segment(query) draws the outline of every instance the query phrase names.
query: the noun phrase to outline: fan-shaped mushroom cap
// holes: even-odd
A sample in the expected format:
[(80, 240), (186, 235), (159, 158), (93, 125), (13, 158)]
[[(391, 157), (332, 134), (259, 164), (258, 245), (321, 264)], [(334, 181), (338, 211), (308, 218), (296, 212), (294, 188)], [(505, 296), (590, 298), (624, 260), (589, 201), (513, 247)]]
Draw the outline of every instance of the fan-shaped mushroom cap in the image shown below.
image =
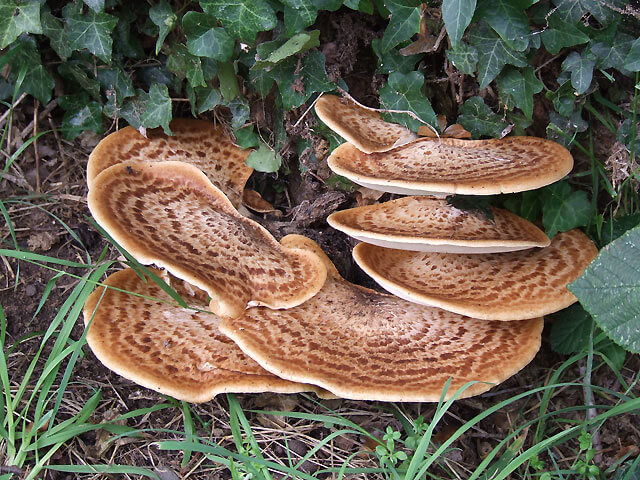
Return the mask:
[(549, 247), (518, 252), (472, 255), (414, 252), (390, 249), (361, 243), (354, 248), (353, 255), (359, 266), (386, 290), (402, 298), (422, 304), (435, 306), (475, 318), (493, 320), (518, 320), (550, 314), (574, 303), (577, 298), (565, 287), (580, 275), (597, 254), (597, 249), (591, 240), (578, 229), (555, 235)]
[(344, 99), (334, 95), (324, 95), (318, 99), (315, 105), (316, 114), (326, 125), (355, 146), (361, 151), (366, 153), (383, 152), (390, 150), (396, 146), (418, 138), (412, 131), (401, 125), (384, 121), (378, 111), (364, 106), (352, 100)]
[(239, 316), (250, 302), (275, 308), (287, 308), (301, 303), (312, 296), (321, 288), (326, 276), (325, 268), (315, 255), (308, 252), (283, 248), (264, 227), (239, 214), (224, 195), (197, 168), (181, 162), (164, 162), (160, 163), (131, 163), (114, 165), (97, 176), (88, 195), (88, 205), (96, 221), (122, 246), (142, 264), (154, 263), (165, 268), (175, 275), (207, 291), (212, 298), (209, 308), (220, 316)]
[(508, 211), (492, 207), (493, 220), (489, 220), (481, 212), (461, 210), (449, 204), (446, 200), (422, 196), (418, 197), (406, 197), (379, 204), (354, 208), (333, 213), (326, 219), (331, 226), (359, 240), (376, 245), (391, 248), (420, 251), (458, 253), (490, 253), (520, 250), (533, 247), (544, 247), (549, 245), (550, 240), (543, 232), (530, 222)]
[(328, 160), (329, 167), (336, 173), (356, 183), (374, 189), (403, 194), (472, 194), (483, 195), (518, 192), (538, 188), (557, 181), (570, 172), (573, 166), (573, 159), (569, 152), (560, 144), (544, 139), (533, 137), (506, 137), (502, 139), (480, 140), (464, 140), (449, 138), (422, 138), (383, 153), (364, 154), (351, 144), (342, 144), (332, 152)]
[(284, 380), (266, 371), (239, 349), (236, 344), (217, 329), (221, 319), (214, 314), (202, 311), (207, 309), (206, 293), (181, 281), (171, 281), (172, 287), (193, 309), (181, 308), (151, 279), (142, 280), (131, 268), (109, 275), (104, 284), (112, 288), (100, 287), (89, 296), (84, 307), (85, 325), (90, 323), (86, 340), (96, 356), (107, 367), (126, 378), (153, 390), (190, 402), (204, 402), (223, 392), (247, 393), (268, 391), (284, 393), (310, 391), (325, 392), (317, 387)]
[[(328, 268), (329, 272), (326, 283), (318, 294), (300, 306), (285, 310), (271, 310), (259, 307), (250, 308), (238, 319), (224, 319), (220, 326), (221, 331), (229, 336), (247, 353), (266, 369), (281, 377), (301, 382), (312, 382), (341, 397), (356, 399), (391, 401), (438, 401), (448, 378), (453, 376), (447, 398), (468, 381), (500, 383), (521, 369), (534, 357), (540, 346), (543, 323), (541, 318), (509, 323), (477, 320), (435, 308), (423, 306), (351, 284), (339, 277), (334, 268)], [(281, 239), (284, 246), (305, 247), (320, 253), (325, 262), (330, 262), (317, 246), (307, 239), (291, 235)], [(492, 387), (486, 383), (478, 383), (465, 390), (463, 397), (479, 394)]]
[(216, 187), (223, 191), (236, 208), (240, 205), (244, 187), (253, 170), (244, 163), (251, 151), (241, 149), (233, 143), (223, 129), (208, 122), (192, 119), (175, 119), (169, 124), (174, 136), (168, 136), (160, 129), (149, 130), (146, 137), (135, 129), (129, 126), (107, 136), (96, 146), (89, 158), (87, 169), (87, 181), (90, 189), (97, 174), (117, 163), (135, 161), (181, 161), (194, 165), (206, 174)]

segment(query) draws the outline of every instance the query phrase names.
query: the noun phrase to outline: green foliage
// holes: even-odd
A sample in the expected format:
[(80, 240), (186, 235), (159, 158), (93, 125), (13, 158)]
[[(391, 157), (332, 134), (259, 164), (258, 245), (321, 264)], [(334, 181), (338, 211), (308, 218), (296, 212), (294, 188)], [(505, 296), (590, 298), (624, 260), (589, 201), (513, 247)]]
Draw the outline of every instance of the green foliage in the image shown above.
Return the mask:
[(450, 38), (452, 46), (457, 50), (465, 30), (470, 23), (476, 8), (476, 0), (443, 0), (442, 5), (442, 14), (444, 23)]
[(246, 161), (247, 165), (261, 172), (275, 172), (279, 169), (282, 162), (281, 156), (270, 148), (265, 143), (260, 142), (258, 150), (254, 150), (248, 157)]
[(557, 182), (541, 190), (544, 198), (542, 207), (543, 217), (543, 223), (547, 234), (551, 239), (556, 233), (567, 231), (577, 227), (587, 226), (593, 215), (593, 211), (591, 203), (587, 197), (587, 193), (583, 190), (576, 191), (572, 192), (569, 184), (565, 182)]
[(640, 259), (640, 227), (635, 227), (603, 248), (596, 259), (576, 281), (568, 287), (576, 296), (587, 311), (593, 316), (600, 328), (616, 342), (632, 352), (640, 352), (640, 329), (637, 322), (640, 317)]
[(416, 114), (419, 120), (412, 116), (404, 113), (387, 113), (383, 115), (387, 120), (403, 124), (412, 130), (416, 130), (425, 123), (432, 125), (436, 125), (436, 115), (428, 99), (422, 92), (422, 88), (424, 84), (424, 76), (419, 72), (414, 71), (409, 73), (394, 72), (389, 75), (387, 83), (380, 91), (380, 101), (383, 108), (391, 110), (411, 111)]

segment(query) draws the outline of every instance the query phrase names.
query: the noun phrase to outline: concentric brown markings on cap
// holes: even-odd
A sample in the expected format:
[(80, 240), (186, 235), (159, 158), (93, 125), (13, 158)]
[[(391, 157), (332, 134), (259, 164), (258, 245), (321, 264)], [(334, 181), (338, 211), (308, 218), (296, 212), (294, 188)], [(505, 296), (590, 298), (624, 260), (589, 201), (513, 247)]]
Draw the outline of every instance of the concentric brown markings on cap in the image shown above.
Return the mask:
[(389, 249), (362, 243), (356, 246), (353, 255), (358, 265), (384, 288), (402, 298), (426, 305), (432, 305), (476, 318), (495, 320), (514, 320), (531, 318), (552, 313), (573, 304), (576, 300), (575, 296), (567, 290), (566, 286), (580, 275), (597, 254), (597, 249), (591, 240), (578, 229), (555, 235), (549, 247), (509, 253), (470, 255), (413, 252)]
[(202, 170), (214, 184), (228, 196), (234, 206), (238, 207), (241, 203), (242, 191), (253, 170), (244, 163), (251, 150), (244, 150), (234, 145), (223, 129), (208, 122), (192, 119), (175, 119), (169, 124), (174, 136), (168, 136), (160, 129), (148, 130), (146, 138), (132, 127), (126, 127), (105, 137), (96, 147), (90, 156), (87, 168), (87, 180), (90, 189), (96, 176), (108, 167), (119, 163), (131, 161), (181, 161), (192, 164)]
[(324, 282), (326, 271), (317, 257), (307, 252), (285, 249), (259, 224), (240, 215), (225, 196), (195, 167), (180, 162), (134, 163), (115, 165), (104, 171), (96, 178), (88, 196), (89, 207), (96, 221), (142, 264), (154, 263), (167, 269), (173, 274), (207, 291), (212, 297), (210, 309), (220, 315), (237, 316), (241, 314), (249, 301), (274, 308), (287, 308), (301, 303), (316, 293)]
[(330, 225), (360, 240), (380, 246), (409, 250), (457, 253), (489, 253), (519, 250), (534, 247), (543, 247), (549, 245), (550, 241), (546, 235), (533, 224), (508, 211), (492, 207), (493, 221), (478, 212), (461, 210), (451, 205), (446, 200), (420, 196), (422, 197), (406, 197), (380, 204), (355, 208), (333, 213), (326, 219)]
[[(221, 319), (213, 314), (195, 310), (206, 310), (206, 293), (179, 280), (172, 278), (171, 285), (194, 310), (179, 307), (152, 279), (141, 280), (133, 270), (127, 269), (110, 275), (104, 284), (124, 291), (101, 287), (95, 290), (88, 298), (84, 308), (85, 325), (91, 322), (87, 335), (88, 344), (102, 363), (122, 376), (151, 389), (191, 402), (204, 402), (223, 392), (257, 392), (270, 391), (288, 393), (307, 391), (324, 392), (317, 387), (283, 380), (266, 371), (239, 349), (236, 344), (217, 329)], [(150, 298), (145, 298), (126, 292), (132, 292)]]
[[(437, 401), (448, 378), (453, 377), (448, 397), (468, 381), (499, 383), (523, 368), (534, 356), (540, 346), (543, 322), (541, 318), (509, 323), (477, 320), (435, 308), (423, 306), (351, 284), (340, 278), (334, 270), (330, 268), (326, 283), (318, 294), (298, 307), (278, 311), (257, 307), (248, 309), (241, 318), (223, 320), (219, 329), (236, 341), (241, 348), (268, 370), (284, 378), (316, 384), (344, 398), (389, 401)], [(312, 241), (296, 236), (288, 236), (282, 239), (283, 245), (300, 247)], [(492, 385), (478, 383), (466, 390), (463, 396), (476, 395), (489, 389)], [(317, 245), (309, 245), (310, 250), (319, 252)], [(330, 261), (322, 254), (326, 263)]]
[(352, 145), (343, 144), (334, 150), (327, 162), (333, 171), (361, 185), (384, 191), (407, 194), (437, 193), (479, 194), (483, 195), (516, 192), (534, 189), (551, 183), (563, 177), (572, 169), (573, 159), (567, 150), (556, 142), (534, 137), (507, 137), (502, 139), (482, 140), (465, 140), (446, 138), (422, 138), (384, 153), (364, 154)]
[(418, 137), (406, 127), (400, 125), (384, 121), (381, 117), (380, 113), (353, 101), (341, 98), (334, 95), (324, 95), (315, 103), (315, 111), (319, 118), (328, 126), (360, 150), (367, 153), (388, 151), (398, 143), (407, 142)]

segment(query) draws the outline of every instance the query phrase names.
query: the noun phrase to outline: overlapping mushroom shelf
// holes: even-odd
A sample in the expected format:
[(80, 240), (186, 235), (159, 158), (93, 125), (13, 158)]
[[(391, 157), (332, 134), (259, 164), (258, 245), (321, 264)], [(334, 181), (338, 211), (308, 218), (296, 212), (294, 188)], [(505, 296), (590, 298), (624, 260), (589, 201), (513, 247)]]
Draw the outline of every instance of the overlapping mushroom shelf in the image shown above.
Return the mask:
[[(572, 169), (573, 159), (565, 148), (552, 141), (531, 137), (508, 137), (497, 140), (464, 140), (448, 138), (423, 138), (370, 154), (360, 146), (366, 142), (355, 136), (355, 141), (344, 143), (333, 151), (327, 162), (334, 171), (361, 185), (391, 193), (423, 194), (333, 213), (328, 219), (329, 224), (363, 242), (354, 248), (354, 257), (359, 266), (387, 291), (407, 300), (486, 320), (520, 320), (549, 314), (573, 304), (577, 299), (566, 288), (567, 284), (576, 279), (597, 254), (597, 248), (586, 235), (576, 230), (557, 235), (552, 241), (533, 224), (507, 211), (491, 207), (489, 212), (478, 209), (459, 209), (444, 199), (425, 195), (462, 193), (473, 195), (525, 191), (543, 186), (560, 179)], [(368, 130), (353, 127), (362, 117), (363, 107), (334, 97), (323, 101), (316, 113), (338, 132), (349, 132), (351, 141), (355, 132), (364, 136)], [(329, 108), (339, 111), (340, 115), (327, 114)], [(395, 131), (390, 127), (380, 127), (382, 131)], [(379, 117), (378, 124), (386, 123)]]
[[(381, 205), (337, 213), (328, 220), (334, 226), (379, 246), (360, 244), (355, 255), (375, 278), (379, 269), (392, 276), (379, 283), (393, 282), (400, 298), (359, 287), (344, 280), (317, 244), (302, 236), (290, 235), (277, 242), (266, 229), (237, 212), (250, 170), (243, 164), (248, 153), (234, 146), (224, 132), (200, 121), (179, 120), (171, 123), (175, 138), (153, 132), (147, 139), (129, 128), (111, 135), (97, 146), (89, 161), (89, 207), (97, 222), (141, 264), (154, 264), (167, 270), (149, 270), (145, 280), (130, 269), (113, 274), (91, 295), (84, 308), (88, 342), (98, 358), (111, 369), (140, 384), (187, 401), (206, 401), (221, 392), (316, 392), (319, 396), (392, 401), (437, 401), (447, 380), (452, 379), (447, 396), (469, 382), (474, 382), (462, 396), (480, 394), (523, 368), (539, 350), (544, 311), (522, 313), (508, 294), (512, 285), (525, 282), (523, 298), (552, 290), (556, 309), (574, 301), (565, 284), (594, 253), (583, 245), (583, 233), (560, 234), (552, 243), (536, 226), (498, 208), (492, 211), (493, 219), (452, 207), (445, 200), (411, 196)], [(497, 303), (506, 298), (512, 308), (497, 315), (481, 305), (475, 310), (457, 310), (432, 301), (433, 291), (412, 291), (404, 280), (420, 274), (444, 277), (443, 290), (461, 283), (467, 256), (478, 271), (491, 264), (486, 277), (502, 278)], [(368, 147), (394, 152), (413, 137), (404, 127), (382, 124), (378, 114), (353, 104), (333, 118), (366, 117), (368, 125), (342, 129), (354, 137), (378, 133)], [(477, 252), (528, 249), (530, 262), (516, 257), (508, 266), (493, 264)], [(476, 251), (476, 256), (451, 255), (459, 262), (424, 263), (428, 251), (442, 249), (452, 252)], [(159, 277), (185, 300), (189, 308), (176, 304)], [(327, 96), (318, 108), (344, 105)], [(415, 251), (388, 254), (408, 242)], [(547, 283), (540, 284), (540, 275), (551, 273)], [(487, 289), (467, 284), (467, 291)], [(469, 241), (469, 232), (480, 238)]]

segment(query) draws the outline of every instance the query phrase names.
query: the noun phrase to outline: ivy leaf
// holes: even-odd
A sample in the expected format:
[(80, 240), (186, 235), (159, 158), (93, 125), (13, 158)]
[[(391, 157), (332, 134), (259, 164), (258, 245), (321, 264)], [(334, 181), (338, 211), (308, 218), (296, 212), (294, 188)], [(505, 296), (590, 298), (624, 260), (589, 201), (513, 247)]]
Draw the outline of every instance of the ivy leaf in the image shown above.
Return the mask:
[(561, 116), (566, 118), (571, 117), (575, 109), (576, 97), (573, 88), (569, 82), (565, 82), (555, 91), (547, 91), (546, 96), (551, 100), (552, 100), (555, 111)]
[(593, 317), (603, 331), (614, 341), (628, 350), (636, 353), (640, 352), (640, 275), (640, 227), (636, 227), (603, 248), (595, 260), (587, 268), (579, 278), (567, 287), (575, 295), (583, 306)]
[(17, 76), (19, 72), (25, 71), (25, 76), (18, 93), (26, 93), (38, 99), (42, 104), (46, 104), (50, 101), (53, 87), (55, 86), (55, 82), (41, 63), (40, 54), (35, 42), (31, 37), (21, 37), (9, 47), (9, 50), (0, 57), (0, 70), (7, 63), (11, 64), (12, 68), (12, 77)]
[(504, 202), (504, 207), (531, 222), (536, 221), (539, 217), (542, 207), (542, 201), (538, 192), (539, 191), (528, 191), (517, 194), (508, 195)]
[[(552, 0), (557, 7), (557, 12), (564, 21), (575, 24), (589, 11), (597, 20), (600, 24), (604, 26), (610, 23), (615, 17), (614, 12), (607, 4), (598, 0)], [(625, 5), (613, 0), (609, 3), (619, 8)]]
[(259, 147), (260, 141), (259, 136), (255, 133), (254, 128), (252, 125), (245, 127), (241, 128), (234, 131), (236, 138), (235, 144), (244, 149), (255, 147)]
[(282, 159), (280, 155), (261, 141), (259, 148), (251, 153), (247, 158), (245, 162), (247, 166), (254, 168), (256, 171), (270, 173), (278, 171), (282, 163)]
[[(409, 73), (394, 72), (389, 75), (386, 85), (380, 89), (380, 97), (381, 107), (385, 109), (396, 110), (406, 110), (411, 111), (417, 115), (422, 121), (432, 125), (437, 125), (436, 115), (427, 97), (421, 92), (424, 84), (424, 77), (421, 72), (414, 71)], [(406, 114), (390, 113), (386, 113), (382, 115), (387, 120), (402, 124), (415, 131), (420, 127), (423, 123)]]
[(213, 110), (217, 106), (222, 103), (222, 97), (219, 90), (209, 87), (196, 87), (195, 90), (197, 101), (197, 111), (199, 115), (207, 111)]
[(187, 49), (193, 55), (206, 57), (225, 62), (232, 58), (235, 41), (229, 36), (225, 30), (217, 26), (218, 22), (215, 18), (209, 15), (196, 12), (187, 12), (182, 19), (182, 27), (187, 39)]
[(286, 111), (298, 107), (307, 101), (313, 94), (333, 90), (336, 85), (328, 80), (325, 65), (325, 56), (319, 51), (315, 50), (307, 53), (301, 63), (301, 67), (298, 67), (298, 62), (291, 58), (281, 63), (270, 72), (278, 87), (282, 101), (282, 106)]
[(624, 68), (632, 72), (640, 71), (640, 38), (637, 38), (632, 44), (628, 53), (625, 58), (624, 63)]
[(568, 148), (576, 132), (584, 132), (588, 127), (588, 123), (583, 119), (579, 110), (575, 110), (569, 117), (564, 117), (551, 110), (549, 116), (550, 122), (546, 129), (548, 138), (562, 144), (564, 146)]
[(60, 97), (60, 105), (65, 111), (62, 124), (62, 128), (65, 138), (72, 140), (85, 131), (90, 130), (98, 133), (102, 133), (102, 106), (97, 101), (89, 101), (88, 94), (84, 93)]
[(587, 193), (582, 190), (571, 192), (571, 186), (565, 181), (557, 182), (542, 189), (541, 193), (544, 197), (543, 206), (543, 224), (547, 235), (552, 238), (559, 232), (567, 231), (577, 227), (588, 225), (593, 213), (591, 203), (587, 197)]
[(104, 11), (105, 1), (103, 0), (83, 0), (84, 3), (90, 8), (97, 13)]
[(571, 52), (563, 62), (562, 67), (563, 70), (571, 72), (571, 83), (578, 94), (582, 94), (587, 91), (591, 83), (593, 76), (593, 72), (596, 62), (594, 58), (586, 53)]
[(287, 36), (290, 37), (303, 30), (314, 23), (317, 17), (318, 9), (311, 0), (281, 0), (284, 5), (284, 22)]
[(519, 67), (526, 67), (528, 63), (522, 54), (509, 48), (503, 41), (487, 24), (483, 22), (476, 28), (469, 33), (469, 38), (470, 44), (477, 48), (478, 56), (478, 79), (480, 83), (480, 89), (485, 89), (501, 71), (505, 65), (510, 64)]
[(470, 23), (476, 8), (476, 0), (443, 0), (442, 5), (442, 15), (447, 32), (451, 41), (452, 46), (454, 50), (458, 50), (464, 32)]
[(374, 38), (371, 43), (372, 48), (378, 59), (378, 64), (376, 73), (387, 74), (397, 71), (399, 72), (408, 73), (415, 70), (415, 65), (420, 59), (422, 55), (403, 55), (395, 48), (388, 51), (389, 52), (382, 53), (381, 48), (381, 39), (377, 38)]
[(224, 98), (227, 102), (231, 101), (239, 95), (240, 91), (237, 80), (234, 67), (233, 62), (223, 62), (218, 64), (218, 76), (220, 84), (220, 90)]
[(562, 20), (559, 14), (555, 13), (548, 18), (549, 26), (541, 32), (541, 38), (547, 51), (552, 54), (557, 54), (561, 49), (585, 43), (589, 41), (589, 36), (582, 31), (573, 23), (568, 23)]
[(14, 42), (22, 33), (32, 33), (39, 34), (43, 33), (42, 26), (40, 20), (40, 3), (36, 1), (21, 2), (17, 3), (13, 0), (3, 0), (0, 4), (0, 49), (4, 49), (10, 44)]
[(578, 22), (587, 11), (587, 8), (583, 4), (583, 0), (553, 0), (553, 2), (557, 8), (557, 13), (562, 20), (567, 23), (574, 24)]
[(615, 68), (623, 73), (631, 73), (625, 67), (625, 58), (629, 51), (634, 41), (632, 36), (624, 34), (617, 34), (612, 43), (597, 42), (590, 46), (590, 51), (597, 59), (596, 67), (603, 70), (611, 68)]
[(325, 64), (325, 57), (323, 53), (317, 50), (314, 50), (307, 53), (303, 60), (301, 74), (304, 80), (304, 85), (306, 100), (315, 93), (326, 92), (335, 89), (335, 84), (328, 79)]
[(65, 60), (72, 55), (73, 50), (70, 45), (66, 30), (64, 28), (62, 22), (52, 15), (48, 7), (43, 7), (40, 16), (43, 29), (43, 33), (49, 40), (50, 45), (62, 60)]
[(268, 1), (264, 0), (202, 0), (200, 3), (205, 13), (214, 17), (220, 20), (224, 27), (242, 41), (254, 44), (257, 32), (271, 30), (275, 28), (277, 23), (275, 12)]
[(157, 56), (168, 34), (174, 27), (177, 21), (177, 17), (167, 0), (161, 0), (160, 3), (153, 5), (149, 10), (149, 19), (159, 28), (159, 32), (155, 50)]
[(142, 126), (149, 128), (155, 128), (161, 125), (166, 135), (171, 135), (172, 133), (169, 127), (169, 123), (172, 118), (172, 105), (167, 86), (162, 84), (153, 84), (150, 89), (148, 94), (144, 95), (145, 107), (140, 120)]
[(185, 46), (181, 44), (174, 44), (171, 48), (171, 52), (167, 59), (166, 65), (167, 69), (181, 79), (187, 78), (188, 83), (191, 87), (206, 86), (200, 58), (191, 54)]
[(112, 89), (117, 95), (117, 99), (121, 102), (125, 99), (134, 95), (135, 93), (131, 79), (129, 78), (121, 67), (114, 67), (110, 68), (104, 68), (98, 69), (98, 80), (103, 89), (107, 92)]
[(532, 67), (527, 67), (523, 70), (519, 70), (513, 67), (507, 67), (501, 74), (497, 81), (497, 84), (501, 99), (507, 106), (510, 109), (515, 106), (521, 109), (527, 119), (531, 120), (533, 112), (534, 102), (533, 95), (541, 92), (543, 88), (543, 84), (536, 76)]
[(464, 128), (472, 133), (474, 138), (478, 138), (484, 136), (495, 138), (501, 137), (504, 130), (508, 125), (500, 116), (495, 113), (486, 105), (481, 97), (477, 96), (467, 99), (460, 109), (457, 123), (461, 124)]
[(527, 0), (480, 0), (476, 13), (477, 17), (483, 19), (496, 31), (507, 46), (517, 51), (522, 51), (526, 49), (529, 43), (529, 37), (530, 33), (529, 24), (529, 20), (524, 11), (532, 3)]
[(237, 96), (231, 101), (225, 104), (229, 108), (232, 115), (232, 120), (231, 125), (233, 129), (237, 129), (245, 125), (249, 119), (250, 113), (250, 107), (246, 98), (239, 96)]
[(315, 7), (319, 10), (323, 10), (334, 11), (339, 9), (343, 4), (343, 0), (312, 0)]
[(391, 17), (388, 25), (383, 35), (381, 45), (381, 51), (385, 53), (402, 42), (408, 40), (415, 34), (419, 32), (420, 16), (420, 0), (388, 0), (384, 3), (391, 13)]
[(575, 304), (553, 315), (553, 323), (551, 327), (550, 340), (552, 349), (556, 352), (567, 355), (583, 351), (588, 347), (591, 337), (591, 333), (593, 326), (593, 320), (590, 314), (582, 308), (581, 304)]
[[(137, 89), (134, 97), (126, 100), (121, 108), (119, 108), (117, 112), (118, 116), (128, 122), (133, 128), (138, 129), (142, 126), (142, 119), (146, 106), (146, 101), (148, 94), (141, 89)], [(107, 112), (107, 106), (105, 106), (105, 111), (110, 117), (114, 114)]]
[(118, 22), (117, 17), (104, 13), (97, 13), (92, 10), (83, 15), (77, 8), (73, 8), (73, 4), (70, 4), (63, 8), (63, 13), (67, 21), (67, 33), (71, 47), (75, 50), (80, 50), (85, 48), (102, 60), (107, 63), (111, 60), (112, 44), (112, 40), (111, 33)]
[(91, 95), (96, 101), (101, 101), (100, 90), (100, 85), (97, 79), (91, 78), (86, 73), (77, 63), (65, 62), (58, 67), (58, 71), (63, 78), (75, 82), (80, 86), (81, 90), (85, 91)]
[(302, 52), (306, 51), (319, 45), (319, 40), (320, 30), (315, 30), (311, 32), (303, 32), (293, 36), (280, 46), (269, 53), (267, 57), (260, 60), (257, 60), (252, 68), (259, 68), (272, 67), (289, 57)]
[(374, 8), (373, 3), (369, 0), (344, 0), (344, 4), (345, 6), (354, 10), (363, 12), (370, 15), (373, 14)]
[(460, 72), (464, 74), (471, 75), (475, 72), (478, 60), (478, 53), (476, 48), (462, 42), (456, 49), (450, 49), (446, 51), (447, 57)]

